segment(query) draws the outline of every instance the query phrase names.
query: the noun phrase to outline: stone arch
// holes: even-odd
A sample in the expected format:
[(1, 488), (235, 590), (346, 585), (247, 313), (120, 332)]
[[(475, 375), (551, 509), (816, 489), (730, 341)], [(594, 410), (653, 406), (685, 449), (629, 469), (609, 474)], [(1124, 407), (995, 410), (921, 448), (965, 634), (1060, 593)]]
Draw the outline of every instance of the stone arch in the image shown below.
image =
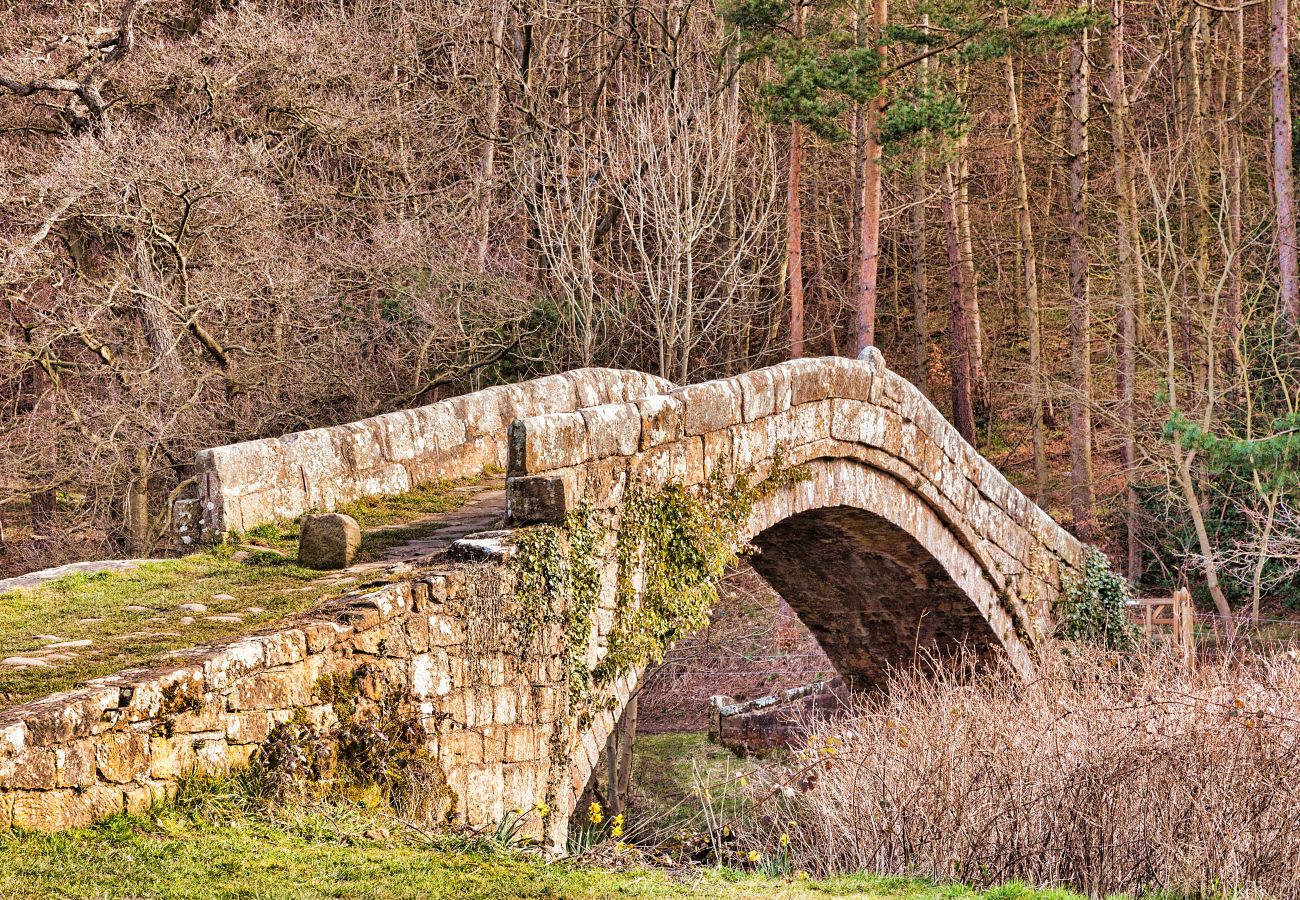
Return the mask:
[[(761, 480), (783, 465), (803, 468), (808, 477), (783, 486), (756, 504), (746, 534), (765, 552), (756, 566), (806, 620), (842, 673), (864, 685), (880, 684), (889, 665), (903, 662), (918, 649), (945, 651), (964, 643), (980, 653), (1004, 652), (1022, 674), (1032, 672), (1034, 646), (1052, 630), (1051, 610), (1064, 574), (1079, 567), (1083, 548), (976, 452), (917, 389), (887, 368), (874, 349), (857, 361), (834, 358), (800, 360), (639, 400), (516, 421), (510, 429), (507, 512), (514, 524), (557, 521), (581, 505), (594, 512), (610, 532), (617, 533), (629, 484), (699, 486), (715, 475)], [(565, 824), (640, 673), (628, 672), (609, 686), (609, 702), (566, 736), (566, 771), (552, 771), (552, 790)], [(601, 660), (614, 619), (616, 565), (607, 570), (587, 657), (593, 668)], [(805, 584), (814, 573), (837, 579), (821, 598)]]

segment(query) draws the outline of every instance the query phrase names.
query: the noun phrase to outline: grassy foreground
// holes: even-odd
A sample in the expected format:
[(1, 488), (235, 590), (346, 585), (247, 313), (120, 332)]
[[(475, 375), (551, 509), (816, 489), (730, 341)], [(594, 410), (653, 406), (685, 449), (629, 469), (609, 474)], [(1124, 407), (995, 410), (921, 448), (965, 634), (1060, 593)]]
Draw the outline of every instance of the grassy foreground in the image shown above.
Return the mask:
[(59, 898), (142, 900), (211, 900), (218, 898), (258, 898), (262, 900), (315, 900), (319, 898), (510, 900), (517, 897), (562, 900), (611, 897), (806, 900), (835, 897), (863, 900), (1071, 900), (1076, 895), (1011, 886), (980, 894), (958, 886), (934, 887), (916, 881), (859, 876), (820, 881), (799, 878), (779, 880), (724, 870), (661, 871), (638, 868), (614, 869), (544, 862), (531, 855), (481, 849), (450, 849), (423, 838), (355, 830), (355, 822), (339, 823), (323, 812), (287, 824), (245, 819), (210, 823), (162, 811), (143, 817), (118, 816), (96, 827), (57, 835), (0, 834), (0, 896), (8, 900)]

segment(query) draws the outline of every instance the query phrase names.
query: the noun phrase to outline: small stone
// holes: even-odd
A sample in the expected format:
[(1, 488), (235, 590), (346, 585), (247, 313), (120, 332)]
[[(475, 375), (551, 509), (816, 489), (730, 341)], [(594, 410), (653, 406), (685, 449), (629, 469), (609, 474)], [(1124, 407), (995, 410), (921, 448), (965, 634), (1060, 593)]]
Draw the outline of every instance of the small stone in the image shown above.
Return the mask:
[(239, 614), (223, 614), (219, 615), (214, 615), (203, 617), (208, 621), (231, 624), (243, 622), (243, 616)]
[(195, 620), (193, 616), (183, 616), (179, 621), (182, 626), (187, 626), (193, 624)]
[(89, 639), (60, 642), (47, 645), (44, 649), (49, 650), (64, 650), (81, 649), (93, 646), (93, 641)]
[(361, 535), (359, 524), (351, 517), (338, 512), (304, 517), (301, 524), (298, 560), (304, 566), (317, 569), (344, 569), (351, 564), (360, 545)]
[(0, 660), (0, 665), (17, 668), (50, 668), (51, 666), (45, 659), (34, 657), (10, 657)]
[(258, 615), (266, 612), (266, 608), (259, 606), (253, 606), (247, 608), (245, 612), (252, 615)]
[(199, 613), (207, 612), (208, 608), (206, 605), (199, 603), (187, 603), (178, 607), (179, 610), (184, 612)]
[(212, 599), (218, 601), (235, 601), (238, 599), (230, 594), (223, 593), (212, 595)]
[(97, 623), (103, 621), (103, 618), (95, 617), (85, 618), (78, 620), (80, 624), (84, 625)]

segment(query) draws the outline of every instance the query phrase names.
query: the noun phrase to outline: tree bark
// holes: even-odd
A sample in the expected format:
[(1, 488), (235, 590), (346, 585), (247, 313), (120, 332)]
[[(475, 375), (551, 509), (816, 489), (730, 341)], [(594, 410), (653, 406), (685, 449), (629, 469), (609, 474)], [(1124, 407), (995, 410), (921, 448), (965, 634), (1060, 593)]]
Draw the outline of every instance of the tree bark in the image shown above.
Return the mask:
[[(864, 148), (859, 257), (858, 294), (856, 312), (856, 353), (875, 344), (875, 324), (878, 301), (878, 275), (880, 246), (882, 174), (881, 170), (882, 148), (877, 139), (879, 119), (884, 109), (884, 82), (879, 85), (880, 94), (867, 104), (864, 126), (863, 143)], [(887, 20), (888, 9), (887, 0), (874, 0), (870, 28), (870, 41), (879, 42)]]
[[(804, 296), (802, 270), (800, 187), (802, 162), (800, 125), (796, 122), (790, 124), (790, 139), (787, 194), (787, 263), (790, 299), (790, 355), (793, 360), (804, 356)], [(801, 0), (795, 0), (793, 18), (794, 31), (796, 39), (802, 36)]]
[(1114, 21), (1109, 38), (1110, 91), (1111, 97), (1110, 118), (1116, 203), (1116, 221), (1119, 305), (1117, 311), (1117, 361), (1116, 382), (1119, 416), (1122, 434), (1120, 451), (1125, 490), (1127, 564), (1126, 569), (1129, 579), (1135, 579), (1141, 574), (1142, 556), (1138, 530), (1139, 500), (1134, 483), (1136, 459), (1135, 395), (1137, 322), (1136, 317), (1139, 263), (1136, 248), (1136, 235), (1133, 230), (1135, 194), (1132, 169), (1127, 152), (1128, 111), (1127, 82), (1124, 65), (1124, 0), (1112, 0)]
[(1293, 328), (1300, 327), (1300, 273), (1297, 269), (1297, 237), (1292, 158), (1292, 123), (1289, 86), (1289, 0), (1270, 0), (1270, 73), (1272, 120), (1272, 179), (1278, 226), (1277, 234), (1280, 294), (1280, 306)]
[(964, 278), (956, 206), (956, 192), (952, 163), (948, 160), (942, 168), (942, 206), (945, 228), (950, 305), (950, 365), (952, 385), (952, 413), (954, 425), (963, 438), (974, 446), (975, 434), (965, 296)]
[[(1035, 478), (1035, 500), (1044, 503), (1047, 487), (1047, 473), (1043, 408), (1044, 379), (1041, 346), (1041, 310), (1039, 292), (1037, 251), (1034, 239), (1029, 197), (1028, 179), (1024, 155), (1024, 140), (1014, 59), (1009, 55), (1004, 59), (1017, 200), (1016, 214), (1019, 255), (1023, 275), (1024, 305), (1027, 321), (1030, 378), (1031, 432)], [(1005, 11), (1002, 17), (1005, 25), (1007, 17)]]
[(1094, 530), (1095, 498), (1092, 480), (1092, 424), (1091, 419), (1092, 387), (1090, 334), (1091, 318), (1087, 245), (1087, 224), (1089, 89), (1088, 33), (1086, 29), (1071, 50), (1069, 140), (1067, 154), (1069, 173), (1069, 198), (1067, 219), (1070, 293), (1069, 314), (1071, 353), (1072, 398), (1070, 412), (1070, 435), (1072, 506), (1075, 529), (1081, 538), (1090, 539)]
[(492, 63), (492, 73), (488, 84), (486, 137), (480, 150), (476, 246), (477, 265), (479, 272), (485, 271), (489, 247), (495, 176), (495, 158), (497, 137), (499, 126), (502, 94), (501, 81), (501, 60), (505, 29), (506, 11), (504, 3), (494, 3), (492, 9), (492, 31), (488, 50)]

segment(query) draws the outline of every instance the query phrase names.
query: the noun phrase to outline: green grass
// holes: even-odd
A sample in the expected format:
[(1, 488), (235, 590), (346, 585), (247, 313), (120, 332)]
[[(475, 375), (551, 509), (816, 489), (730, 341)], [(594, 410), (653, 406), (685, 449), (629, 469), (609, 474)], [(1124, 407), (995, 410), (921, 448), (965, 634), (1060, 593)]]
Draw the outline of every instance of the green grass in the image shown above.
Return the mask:
[(457, 481), (436, 481), (419, 485), (404, 494), (384, 497), (368, 497), (338, 508), (337, 511), (353, 517), (363, 529), (387, 526), (413, 522), (420, 519), (456, 511), (472, 498), (471, 494), (454, 491), (456, 487), (472, 486), (481, 479), (468, 479)]
[(362, 543), (358, 555), (361, 561), (377, 559), (386, 549), (411, 541), (429, 538), (443, 527), (441, 522), (428, 520), (455, 512), (471, 500), (473, 495), (454, 488), (472, 486), (482, 478), (453, 481), (437, 481), (419, 485), (404, 494), (386, 497), (369, 497), (341, 507), (337, 510), (353, 517), (363, 529)]
[[(148, 563), (130, 572), (69, 575), (36, 588), (0, 594), (0, 657), (28, 656), (50, 642), (37, 635), (57, 637), (62, 641), (92, 640), (92, 646), (66, 651), (75, 657), (53, 663), (53, 668), (0, 669), (0, 707), (73, 687), (78, 682), (138, 664), (162, 652), (237, 633), (307, 607), (344, 587), (337, 581), (321, 582), (321, 573), (280, 559), (262, 559), (256, 554), (244, 561), (236, 561), (231, 548), (218, 548), (177, 559)], [(212, 622), (206, 616), (241, 613), (243, 622)], [(204, 604), (206, 613), (180, 610), (185, 604)]]
[(194, 816), (166, 807), (140, 817), (117, 816), (96, 827), (52, 835), (28, 833), (0, 834), (0, 896), (10, 900), (73, 898), (84, 900), (207, 900), (256, 897), (260, 900), (315, 900), (319, 898), (502, 900), (533, 898), (552, 900), (622, 897), (728, 900), (811, 900), (828, 897), (891, 900), (1074, 900), (1076, 895), (1011, 886), (981, 894), (958, 886), (935, 887), (913, 879), (850, 876), (823, 881), (800, 878), (778, 880), (732, 870), (696, 869), (667, 871), (628, 866), (615, 869), (547, 863), (532, 855), (445, 842), (394, 826), (389, 834), (379, 833), (353, 810), (321, 809), (276, 822), (260, 818)]
[(669, 733), (637, 735), (634, 747), (632, 795), (629, 801), (629, 825), (638, 835), (647, 827), (656, 831), (669, 832), (696, 822), (706, 801), (701, 792), (709, 791), (708, 803), (732, 815), (740, 792), (736, 786), (750, 765), (727, 750), (708, 741), (706, 734), (694, 732), (673, 732)]
[[(55, 636), (62, 642), (91, 640), (92, 646), (65, 651), (71, 658), (52, 663), (52, 668), (0, 669), (0, 708), (70, 688), (83, 681), (145, 662), (165, 651), (233, 635), (312, 606), (347, 589), (351, 583), (297, 565), (297, 525), (263, 524), (237, 537), (232, 544), (174, 559), (147, 563), (131, 571), (68, 575), (34, 588), (0, 594), (0, 657), (29, 656), (52, 642), (42, 636)], [(456, 511), (473, 497), (452, 488), (468, 482), (426, 484), (398, 497), (364, 499), (342, 509), (371, 531), (365, 532), (360, 559), (371, 559), (389, 547), (433, 533), (441, 524), (422, 520)], [(241, 613), (243, 622), (212, 622), (206, 616)], [(208, 607), (205, 612), (182, 611), (179, 606), (198, 603)], [(410, 527), (399, 527), (404, 520), (418, 523)]]

